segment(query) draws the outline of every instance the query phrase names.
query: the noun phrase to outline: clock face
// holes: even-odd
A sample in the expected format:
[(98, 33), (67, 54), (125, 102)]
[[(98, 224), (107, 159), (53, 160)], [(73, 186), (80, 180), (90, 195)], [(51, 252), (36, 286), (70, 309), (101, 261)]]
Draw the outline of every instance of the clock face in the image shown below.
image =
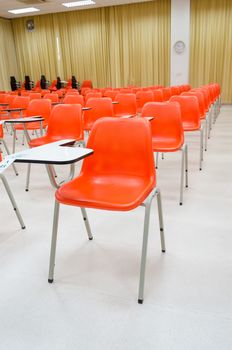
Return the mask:
[(175, 52), (179, 54), (184, 52), (185, 48), (185, 43), (182, 41), (178, 41), (174, 44), (174, 48)]

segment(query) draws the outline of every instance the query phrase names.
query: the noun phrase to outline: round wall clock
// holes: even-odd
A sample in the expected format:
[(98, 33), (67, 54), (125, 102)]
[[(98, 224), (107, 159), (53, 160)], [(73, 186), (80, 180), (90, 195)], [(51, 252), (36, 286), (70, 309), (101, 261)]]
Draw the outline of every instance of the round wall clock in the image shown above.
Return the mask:
[(177, 41), (174, 45), (174, 49), (177, 54), (180, 54), (184, 52), (185, 48), (185, 43), (182, 41)]

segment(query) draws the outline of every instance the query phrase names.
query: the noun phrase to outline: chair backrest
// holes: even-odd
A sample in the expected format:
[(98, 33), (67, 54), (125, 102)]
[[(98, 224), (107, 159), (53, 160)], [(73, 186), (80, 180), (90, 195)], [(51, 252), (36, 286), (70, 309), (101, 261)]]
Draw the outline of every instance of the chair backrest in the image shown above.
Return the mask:
[(63, 100), (63, 103), (66, 104), (81, 104), (81, 106), (84, 106), (84, 97), (82, 95), (76, 94), (77, 95), (66, 94)]
[(161, 90), (163, 90), (163, 93), (164, 101), (168, 101), (171, 97), (172, 96), (172, 92), (170, 87), (165, 87)]
[(98, 98), (102, 97), (102, 93), (101, 92), (97, 92), (97, 91), (94, 92), (90, 91), (92, 92), (87, 92), (85, 95), (85, 101), (86, 101), (90, 98), (94, 98), (94, 97)]
[(124, 94), (128, 93), (132, 93), (132, 89), (130, 88), (120, 88), (120, 93), (124, 93)]
[(181, 93), (181, 96), (196, 96), (198, 100), (199, 106), (201, 117), (202, 118), (204, 118), (206, 114), (207, 109), (205, 103), (204, 96), (203, 92), (200, 91), (196, 89), (197, 90), (190, 90), (187, 92), (185, 92)]
[(92, 90), (93, 86), (92, 81), (90, 80), (83, 80), (81, 87), (82, 88), (91, 88)]
[[(125, 182), (125, 190), (130, 189), (130, 178), (137, 178), (145, 184), (149, 184), (154, 187), (156, 179), (150, 126), (148, 121), (141, 118), (133, 119), (111, 118), (102, 118), (95, 123), (89, 136), (87, 147), (91, 148), (95, 151), (93, 155), (84, 159), (82, 168), (81, 175), (92, 176), (100, 176), (105, 178), (106, 182), (109, 177), (113, 178), (115, 182), (122, 181), (123, 176), (128, 179)], [(147, 193), (141, 193), (142, 196), (146, 197)]]
[(146, 90), (144, 91), (138, 91), (136, 94), (137, 109), (137, 113), (138, 112), (140, 113), (145, 103), (154, 101), (154, 99), (153, 92), (151, 90), (147, 91)]
[(16, 98), (16, 95), (7, 95), (6, 99), (6, 103), (8, 103), (8, 107), (11, 108), (12, 108), (14, 99)]
[(106, 97), (110, 97), (112, 100), (113, 102), (115, 98), (118, 93), (118, 91), (114, 90), (106, 90), (105, 92), (104, 90), (103, 96)]
[(115, 98), (115, 102), (118, 102), (118, 104), (114, 104), (114, 114), (117, 118), (118, 117), (125, 115), (136, 115), (137, 106), (136, 103), (136, 98), (135, 94), (131, 93), (118, 93)]
[(21, 97), (29, 96), (30, 95), (30, 91), (26, 90), (22, 90), (24, 91), (21, 91)]
[(5, 103), (6, 101), (7, 94), (3, 93), (1, 93), (0, 96), (0, 103)]
[(77, 89), (67, 89), (66, 91), (66, 95), (79, 95), (79, 93)]
[(189, 130), (189, 128), (197, 130), (200, 128), (200, 112), (199, 103), (197, 97), (192, 95), (190, 96), (186, 96), (180, 95), (182, 96), (175, 96), (171, 97), (170, 102), (178, 102), (180, 106), (181, 113), (181, 117), (183, 125), (184, 131), (186, 126)]
[(49, 119), (47, 133), (48, 136), (58, 140), (61, 139), (67, 139), (84, 140), (84, 135), (82, 115), (82, 109), (80, 104), (62, 104), (54, 106), (52, 110), (51, 115)]
[(172, 86), (170, 87), (171, 89), (172, 96), (180, 95), (181, 91), (179, 87), (180, 86)]
[(47, 123), (49, 119), (51, 112), (51, 100), (49, 99), (34, 99), (30, 101), (28, 106), (27, 109), (27, 116), (41, 116), (44, 118), (44, 122)]
[[(23, 110), (21, 114), (22, 116), (26, 116), (27, 115), (27, 111), (26, 110), (29, 104), (30, 100), (28, 96), (16, 96), (13, 102), (12, 103), (12, 108), (25, 108), (25, 110)], [(12, 117), (16, 117), (20, 115), (20, 113), (18, 112), (14, 112), (13, 114), (12, 112)]]
[(49, 99), (53, 102), (59, 102), (59, 97), (57, 93), (47, 93), (44, 95), (44, 99)]
[(156, 89), (152, 90), (153, 92), (154, 103), (155, 102), (163, 102), (164, 100), (163, 92), (162, 89)]
[(91, 109), (84, 112), (84, 129), (87, 130), (91, 130), (92, 127), (95, 121), (100, 118), (105, 117), (110, 117), (114, 116), (113, 109), (112, 101), (111, 98), (92, 98), (88, 99), (86, 103), (86, 107), (90, 107)]
[[(2, 139), (4, 135), (3, 130), (2, 124), (0, 124), (0, 139)], [(1, 160), (1, 153), (2, 153), (0, 149), (0, 162)]]
[(8, 103), (8, 107), (11, 108), (12, 108), (14, 99), (16, 98), (16, 95), (7, 95), (6, 99), (6, 103)]
[(149, 102), (144, 105), (141, 116), (146, 117), (151, 116), (155, 118), (150, 122), (152, 134), (152, 137), (158, 137), (164, 140), (171, 139), (176, 141), (176, 148), (180, 147), (184, 142), (184, 135), (182, 123), (180, 105), (176, 102)]
[(41, 93), (37, 92), (31, 92), (29, 96), (30, 100), (37, 99), (41, 99)]
[(13, 108), (27, 108), (28, 104), (29, 104), (30, 100), (28, 96), (15, 96), (15, 98), (13, 102)]

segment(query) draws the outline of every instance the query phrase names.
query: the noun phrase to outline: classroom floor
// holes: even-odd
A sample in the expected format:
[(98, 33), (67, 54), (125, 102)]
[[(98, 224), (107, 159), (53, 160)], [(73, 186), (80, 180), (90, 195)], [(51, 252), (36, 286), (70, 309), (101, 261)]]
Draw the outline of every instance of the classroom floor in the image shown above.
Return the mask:
[[(223, 106), (208, 144), (208, 151), (204, 153), (203, 171), (198, 171), (199, 147), (199, 135), (186, 135), (189, 142), (189, 188), (184, 190), (184, 206), (179, 206), (180, 153), (166, 155), (164, 160), (159, 159), (158, 184), (162, 193), (167, 253), (161, 253), (156, 202), (153, 203), (149, 238), (144, 305), (137, 304), (137, 297), (144, 208), (125, 213), (88, 210), (89, 218), (94, 236), (94, 241), (88, 241), (79, 208), (61, 206), (54, 284), (47, 283), (54, 200), (54, 191), (50, 185), (44, 166), (32, 165), (30, 192), (24, 191), (27, 164), (17, 164), (19, 176), (15, 176), (11, 167), (5, 173), (26, 224), (26, 230), (21, 230), (1, 182), (0, 187), (1, 196), (0, 207), (1, 222), (0, 235), (0, 350), (182, 350), (232, 350), (232, 344), (232, 143), (232, 106)], [(62, 176), (68, 172), (68, 167), (58, 167), (56, 172)], [(8, 145), (12, 143), (11, 135), (5, 135)], [(22, 149), (20, 135), (16, 150)], [(78, 163), (76, 173), (80, 167)]]

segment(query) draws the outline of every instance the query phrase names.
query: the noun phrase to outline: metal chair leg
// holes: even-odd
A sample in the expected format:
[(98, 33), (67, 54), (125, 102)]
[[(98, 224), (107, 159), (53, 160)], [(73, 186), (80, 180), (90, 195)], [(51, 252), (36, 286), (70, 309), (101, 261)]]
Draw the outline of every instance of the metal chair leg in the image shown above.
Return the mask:
[(13, 133), (13, 144), (12, 153), (15, 153), (15, 149), (16, 139), (16, 131), (14, 128)]
[(0, 179), (1, 177), (4, 186), (11, 202), (14, 210), (15, 212), (22, 229), (25, 229), (25, 225), (23, 221), (22, 217), (18, 208), (15, 200), (12, 193), (7, 181), (4, 175), (2, 174), (0, 174)]
[(28, 163), (27, 172), (26, 182), (26, 186), (25, 191), (29, 191), (29, 185), (30, 179), (31, 167), (31, 163)]
[(81, 208), (80, 207), (82, 214), (85, 225), (87, 232), (89, 240), (92, 240), (93, 238), (89, 222), (86, 210), (86, 209), (82, 207)]
[(156, 152), (156, 159), (155, 164), (155, 168), (158, 169), (158, 164), (159, 152)]
[(185, 187), (188, 188), (188, 146), (189, 145), (185, 144)]
[(55, 201), (54, 213), (53, 222), (52, 239), (51, 243), (50, 260), (49, 271), (48, 282), (51, 283), (53, 282), (54, 274), (55, 259), (56, 251), (57, 235), (58, 225), (59, 213), (59, 209), (60, 205), (59, 202)]
[(184, 144), (181, 150), (182, 154), (181, 163), (181, 173), (180, 190), (180, 200), (179, 204), (182, 205), (183, 203), (183, 196), (184, 180), (184, 175), (185, 165), (184, 167), (185, 161), (185, 146)]
[(165, 240), (164, 232), (163, 215), (162, 208), (161, 193), (159, 189), (156, 189), (157, 199), (158, 210), (159, 220), (160, 231), (161, 247), (162, 252), (164, 252), (166, 251)]
[(199, 170), (202, 170), (203, 152), (203, 129), (201, 126), (200, 133), (200, 159), (199, 166)]
[(162, 252), (165, 252), (166, 248), (165, 247), (165, 243), (163, 225), (163, 217), (162, 213), (161, 196), (159, 189), (155, 189), (150, 195), (144, 204), (142, 205), (145, 206), (145, 216), (144, 221), (143, 238), (142, 251), (140, 269), (139, 289), (138, 298), (138, 303), (141, 304), (143, 303), (144, 295), (145, 273), (147, 250), (148, 237), (149, 229), (150, 214), (151, 204), (153, 199), (156, 194), (157, 196), (158, 209), (159, 217), (160, 230), (161, 242)]
[(144, 223), (143, 238), (142, 251), (140, 269), (140, 273), (139, 288), (138, 299), (138, 303), (142, 304), (143, 302), (144, 289), (145, 275), (146, 260), (147, 254), (147, 246), (148, 240), (149, 224), (150, 214), (151, 202), (151, 198), (145, 205), (145, 214)]

